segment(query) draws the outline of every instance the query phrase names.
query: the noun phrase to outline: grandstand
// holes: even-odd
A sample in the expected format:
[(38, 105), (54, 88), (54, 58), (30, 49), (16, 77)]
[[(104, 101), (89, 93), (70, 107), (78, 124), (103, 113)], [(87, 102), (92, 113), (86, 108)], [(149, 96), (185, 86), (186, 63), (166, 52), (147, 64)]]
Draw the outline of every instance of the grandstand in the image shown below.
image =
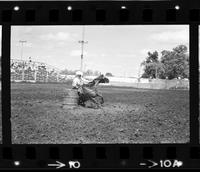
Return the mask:
[(31, 59), (27, 60), (25, 60), (11, 59), (11, 64), (10, 62), (11, 68), (11, 82), (61, 82), (65, 81), (66, 76), (60, 75), (60, 70), (52, 66), (45, 63), (41, 62), (32, 61)]

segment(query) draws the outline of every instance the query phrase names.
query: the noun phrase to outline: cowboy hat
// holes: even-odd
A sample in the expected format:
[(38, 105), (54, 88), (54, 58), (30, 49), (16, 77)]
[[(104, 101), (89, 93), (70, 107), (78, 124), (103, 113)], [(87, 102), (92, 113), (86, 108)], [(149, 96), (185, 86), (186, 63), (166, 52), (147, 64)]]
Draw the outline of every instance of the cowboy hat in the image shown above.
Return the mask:
[(80, 71), (77, 71), (76, 74), (76, 76), (80, 75), (81, 76), (84, 74)]

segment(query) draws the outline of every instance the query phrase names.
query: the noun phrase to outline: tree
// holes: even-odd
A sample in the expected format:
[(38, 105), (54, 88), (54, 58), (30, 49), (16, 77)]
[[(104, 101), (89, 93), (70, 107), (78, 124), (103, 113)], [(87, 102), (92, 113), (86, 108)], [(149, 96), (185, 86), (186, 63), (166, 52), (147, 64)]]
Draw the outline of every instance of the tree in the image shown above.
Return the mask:
[(172, 49), (172, 51), (164, 50), (161, 53), (161, 57), (159, 61), (158, 56), (158, 55), (157, 51), (156, 51), (152, 53), (148, 52), (148, 55), (145, 61), (142, 62), (141, 65), (144, 66), (144, 72), (142, 75), (143, 78), (159, 78), (164, 79), (166, 78), (171, 79), (180, 77), (183, 78), (189, 78), (189, 56), (187, 52), (187, 46), (183, 45), (180, 45)]
[(113, 74), (109, 72), (108, 72), (104, 75), (108, 77), (113, 77)]
[(71, 70), (65, 69), (61, 71), (60, 74), (67, 75), (75, 75), (76, 71), (75, 70)]
[[(96, 76), (100, 75), (100, 72), (98, 71), (94, 71), (89, 69), (83, 73), (85, 74), (83, 75), (92, 76), (92, 75)], [(60, 74), (67, 75), (75, 75), (76, 71), (77, 70), (71, 70), (65, 69), (61, 71)]]
[(156, 51), (152, 52), (154, 53), (148, 52), (148, 55), (145, 61), (142, 62), (141, 65), (144, 66), (144, 73), (142, 75), (143, 78), (157, 78), (158, 76), (158, 74), (162, 65), (160, 64), (159, 63), (158, 56), (158, 52)]
[(165, 72), (165, 76), (169, 78), (170, 79), (181, 77), (182, 78), (189, 78), (189, 57), (187, 53), (187, 47), (184, 45), (180, 45), (176, 47), (171, 51), (167, 51), (165, 50), (161, 52), (162, 55), (161, 59), (161, 63), (163, 63), (164, 68)]
[(102, 73), (98, 71), (94, 71), (94, 75), (97, 76), (98, 76)]
[(152, 53), (148, 52), (148, 56), (145, 61), (142, 62), (141, 65), (144, 66), (144, 72), (142, 75), (142, 77), (147, 78), (159, 78), (164, 79), (166, 78), (171, 79), (180, 77), (183, 78), (189, 78), (189, 56), (187, 53), (187, 46), (183, 45), (180, 45), (172, 49), (172, 51), (164, 50), (161, 53), (161, 57), (159, 61), (158, 56), (158, 55), (157, 51), (156, 51)]
[(93, 75), (93, 71), (89, 69), (85, 72), (84, 73), (85, 75), (92, 76)]

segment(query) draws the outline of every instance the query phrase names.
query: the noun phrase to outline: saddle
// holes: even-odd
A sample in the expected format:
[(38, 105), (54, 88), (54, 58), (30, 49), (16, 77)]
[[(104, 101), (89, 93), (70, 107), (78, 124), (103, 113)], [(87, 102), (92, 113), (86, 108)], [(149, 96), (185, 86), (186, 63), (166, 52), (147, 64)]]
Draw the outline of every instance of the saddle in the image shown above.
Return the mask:
[(85, 86), (82, 87), (83, 93), (85, 95), (87, 95), (91, 97), (95, 97), (96, 93), (96, 90), (93, 88)]

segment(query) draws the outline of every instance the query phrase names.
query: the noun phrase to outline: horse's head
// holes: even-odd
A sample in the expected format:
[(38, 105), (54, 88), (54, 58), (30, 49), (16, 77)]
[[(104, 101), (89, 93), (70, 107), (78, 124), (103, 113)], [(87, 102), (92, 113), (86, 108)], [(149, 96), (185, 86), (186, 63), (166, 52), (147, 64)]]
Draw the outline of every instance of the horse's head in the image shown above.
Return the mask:
[(100, 83), (109, 83), (109, 79), (107, 78), (102, 74), (87, 84), (84, 84), (84, 86), (91, 87), (96, 86)]
[(102, 74), (98, 77), (94, 79), (97, 81), (99, 82), (97, 83), (109, 83), (109, 79), (107, 78)]

